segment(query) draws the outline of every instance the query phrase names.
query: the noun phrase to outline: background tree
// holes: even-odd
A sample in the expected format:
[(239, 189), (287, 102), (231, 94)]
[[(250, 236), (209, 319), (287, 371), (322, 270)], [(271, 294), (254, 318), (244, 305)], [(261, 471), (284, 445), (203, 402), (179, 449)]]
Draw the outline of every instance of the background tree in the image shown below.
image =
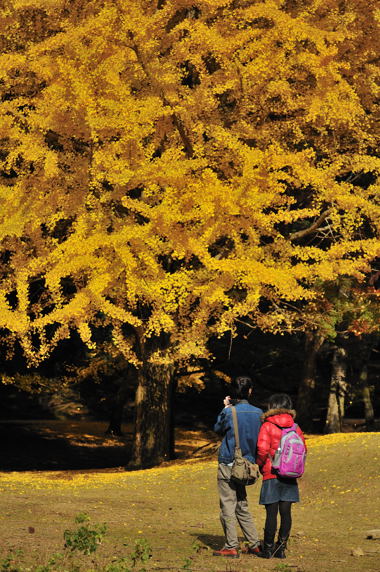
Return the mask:
[[(299, 318), (307, 318), (303, 324), (306, 334), (305, 361), (305, 374), (300, 383), (298, 390), (297, 413), (301, 423), (311, 431), (314, 426), (312, 420), (315, 413), (315, 391), (317, 379), (317, 357), (323, 346), (330, 346), (331, 362), (331, 376), (325, 383), (329, 385), (326, 424), (325, 431), (330, 432), (341, 431), (345, 408), (351, 394), (359, 387), (365, 407), (368, 411), (366, 417), (371, 416), (368, 386), (366, 391), (366, 373), (371, 353), (378, 339), (379, 317), (378, 293), (371, 283), (372, 279), (366, 282), (358, 282), (343, 276), (338, 282), (320, 284), (320, 296), (308, 304), (308, 312), (304, 312)], [(348, 374), (349, 367), (356, 372)]]
[[(32, 365), (44, 359), (74, 327), (89, 348), (95, 347), (93, 333), (96, 326), (108, 330), (109, 338), (138, 372), (135, 446), (131, 465), (146, 467), (169, 456), (170, 399), (176, 368), (200, 358), (209, 358), (208, 339), (234, 330), (236, 318), (249, 315), (257, 327), (278, 332), (285, 322), (284, 303), (305, 303), (316, 296), (315, 281), (334, 280), (343, 274), (361, 280), (379, 251), (378, 233), (379, 214), (377, 178), (380, 162), (375, 153), (374, 115), (378, 105), (378, 71), (373, 62), (376, 53), (378, 13), (373, 2), (296, 2), (203, 0), (104, 2), (38, 1), (10, 1), (1, 16), (7, 23), (2, 41), (0, 131), (3, 144), (0, 198), (3, 207), (0, 230), (3, 276), (0, 287), (0, 320), (9, 344), (16, 339)], [(18, 45), (13, 30), (28, 9), (39, 22)], [(367, 186), (354, 184), (363, 173), (371, 178)]]

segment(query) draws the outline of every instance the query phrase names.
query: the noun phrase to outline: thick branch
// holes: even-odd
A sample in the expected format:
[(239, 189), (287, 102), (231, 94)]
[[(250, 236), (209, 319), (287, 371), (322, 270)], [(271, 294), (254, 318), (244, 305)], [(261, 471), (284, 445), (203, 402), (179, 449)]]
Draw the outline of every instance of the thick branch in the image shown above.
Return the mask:
[[(183, 143), (186, 155), (189, 159), (193, 156), (194, 152), (193, 147), (187, 132), (183, 123), (181, 119), (177, 114), (173, 113), (171, 117), (174, 125), (178, 132)], [(136, 43), (134, 43), (132, 49), (133, 49), (140, 64), (144, 72), (151, 83), (155, 86), (160, 97), (165, 105), (172, 107), (171, 103), (168, 100), (163, 93), (159, 84), (150, 72), (142, 57), (139, 49)], [(130, 33), (130, 38), (134, 41), (133, 33)]]
[(331, 213), (332, 209), (327, 209), (326, 211), (322, 213), (318, 219), (309, 227), (303, 230), (295, 232), (290, 235), (290, 239), (291, 241), (298, 240), (305, 237), (314, 232), (318, 231), (321, 224)]
[(173, 114), (172, 117), (173, 122), (178, 131), (185, 149), (186, 154), (187, 158), (191, 158), (193, 156), (194, 152), (192, 144), (186, 132), (185, 128), (181, 119), (175, 114)]

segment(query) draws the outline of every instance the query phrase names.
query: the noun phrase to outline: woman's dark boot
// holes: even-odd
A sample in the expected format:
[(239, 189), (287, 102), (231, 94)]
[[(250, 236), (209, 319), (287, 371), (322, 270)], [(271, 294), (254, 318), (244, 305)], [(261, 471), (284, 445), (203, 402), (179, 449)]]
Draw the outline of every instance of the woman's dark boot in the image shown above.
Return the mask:
[(274, 543), (270, 544), (264, 542), (264, 543), (262, 547), (262, 551), (256, 555), (259, 557), (268, 559), (272, 558), (275, 546)]
[(286, 556), (285, 552), (287, 545), (287, 539), (281, 539), (279, 536), (278, 539), (274, 547), (273, 553), (273, 557), (278, 558), (284, 559)]

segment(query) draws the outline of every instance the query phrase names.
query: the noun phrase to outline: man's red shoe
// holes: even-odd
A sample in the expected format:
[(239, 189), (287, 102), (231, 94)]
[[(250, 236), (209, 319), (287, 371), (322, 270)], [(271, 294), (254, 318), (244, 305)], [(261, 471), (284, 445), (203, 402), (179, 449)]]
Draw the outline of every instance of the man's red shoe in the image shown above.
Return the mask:
[(246, 547), (248, 548), (244, 551), (246, 555), (247, 554), (256, 556), (260, 554), (261, 553), (261, 549), (260, 545), (257, 546), (253, 548), (249, 547)]
[(213, 556), (221, 556), (231, 558), (239, 558), (239, 554), (237, 550), (238, 549), (229, 549), (223, 548), (223, 549), (216, 551), (213, 552)]

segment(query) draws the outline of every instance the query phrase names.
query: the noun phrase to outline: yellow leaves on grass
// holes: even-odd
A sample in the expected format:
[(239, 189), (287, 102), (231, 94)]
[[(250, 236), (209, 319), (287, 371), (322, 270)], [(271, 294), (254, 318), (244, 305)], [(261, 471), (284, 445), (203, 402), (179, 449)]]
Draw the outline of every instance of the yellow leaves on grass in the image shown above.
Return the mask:
[(64, 489), (71, 489), (80, 491), (81, 488), (100, 488), (108, 485), (117, 486), (124, 488), (141, 486), (141, 481), (146, 486), (160, 482), (161, 479), (168, 479), (176, 481), (186, 479), (197, 474), (215, 468), (216, 462), (212, 461), (202, 462), (191, 460), (182, 463), (182, 464), (130, 472), (91, 472), (87, 473), (75, 472), (46, 472), (0, 473), (0, 489), (4, 490), (9, 489), (17, 489), (20, 487), (31, 487), (37, 489), (55, 490)]
[(313, 448), (323, 446), (333, 446), (341, 444), (348, 444), (357, 440), (362, 441), (365, 443), (371, 435), (376, 435), (376, 433), (369, 432), (364, 434), (362, 433), (337, 433), (324, 435), (312, 436), (307, 436), (307, 447), (311, 446)]
[[(156, 468), (129, 472), (125, 471), (89, 472), (74, 471), (66, 472), (55, 471), (43, 472), (24, 472), (0, 473), (0, 490), (17, 490), (21, 487), (38, 489), (50, 491), (71, 489), (79, 492), (83, 488), (98, 488), (110, 486), (118, 486), (123, 488), (146, 487), (170, 481), (181, 483), (207, 475), (213, 478), (216, 469), (217, 461), (205, 461), (194, 459), (188, 459), (185, 461), (177, 462)], [(338, 447), (357, 443), (361, 446), (379, 434), (375, 433), (339, 433), (330, 435), (307, 436), (308, 455), (310, 459), (314, 456), (319, 454), (321, 448), (332, 452)], [(344, 487), (338, 494), (348, 494), (359, 490)], [(332, 488), (341, 489), (342, 487), (334, 484)]]

